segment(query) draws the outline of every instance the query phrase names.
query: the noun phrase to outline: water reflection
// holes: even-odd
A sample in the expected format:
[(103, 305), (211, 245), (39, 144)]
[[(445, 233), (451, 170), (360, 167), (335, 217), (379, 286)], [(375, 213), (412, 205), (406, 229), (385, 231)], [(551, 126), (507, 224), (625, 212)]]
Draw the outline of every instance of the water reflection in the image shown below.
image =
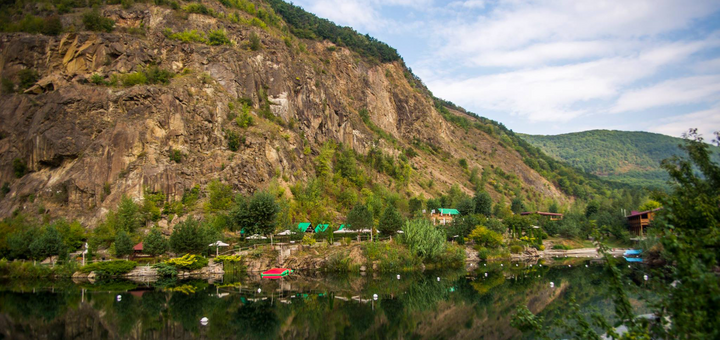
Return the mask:
[[(516, 339), (523, 336), (509, 325), (511, 317), (518, 305), (524, 304), (550, 322), (561, 317), (568, 300), (573, 297), (588, 313), (612, 314), (612, 304), (607, 298), (602, 266), (574, 258), (573, 265), (552, 266), (496, 264), (480, 267), (474, 272), (433, 272), (412, 274), (404, 273), (399, 280), (394, 275), (337, 275), (299, 274), (280, 280), (261, 280), (254, 276), (220, 282), (166, 280), (149, 284), (139, 284), (126, 281), (112, 281), (93, 284), (74, 284), (70, 282), (4, 282), (0, 297), (0, 338), (22, 339), (41, 338), (108, 339), (253, 339), (292, 338), (329, 339), (396, 338)], [(642, 267), (622, 268), (629, 277), (642, 277)], [(646, 291), (635, 285), (634, 297)], [(206, 326), (199, 322), (203, 317), (209, 318)], [(635, 298), (634, 303), (642, 310), (642, 304)]]

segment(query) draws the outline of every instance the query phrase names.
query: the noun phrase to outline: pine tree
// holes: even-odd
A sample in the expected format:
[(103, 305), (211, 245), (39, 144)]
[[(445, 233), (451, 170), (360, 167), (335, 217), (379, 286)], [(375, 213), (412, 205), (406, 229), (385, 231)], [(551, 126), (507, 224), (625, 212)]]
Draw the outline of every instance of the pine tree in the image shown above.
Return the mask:
[(123, 229), (116, 234), (115, 240), (115, 254), (117, 257), (130, 256), (133, 252), (133, 245), (132, 241), (127, 233)]
[(354, 230), (371, 229), (373, 226), (373, 218), (372, 214), (369, 210), (365, 204), (357, 203), (353, 208), (348, 214), (346, 221), (346, 224), (348, 224), (349, 229)]
[(492, 212), (492, 200), (490, 196), (485, 190), (476, 192), (474, 199), (475, 203), (475, 213), (481, 214), (487, 217), (491, 216)]
[(161, 231), (157, 228), (153, 228), (145, 239), (143, 243), (143, 251), (148, 254), (155, 256), (160, 255), (166, 252), (168, 248), (168, 242), (166, 238), (162, 235)]
[(404, 219), (394, 206), (391, 204), (387, 206), (384, 212), (381, 220), (379, 224), (378, 228), (382, 233), (382, 235), (390, 236), (394, 235), (397, 231), (401, 229), (404, 224)]

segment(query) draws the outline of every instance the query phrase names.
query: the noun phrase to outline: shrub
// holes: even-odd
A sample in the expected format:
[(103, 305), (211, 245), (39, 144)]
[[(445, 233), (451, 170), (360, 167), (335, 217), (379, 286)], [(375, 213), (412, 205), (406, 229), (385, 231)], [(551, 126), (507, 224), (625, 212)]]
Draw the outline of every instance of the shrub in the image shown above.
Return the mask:
[(25, 163), (22, 159), (16, 157), (13, 161), (13, 168), (14, 174), (16, 178), (20, 178), (24, 176), (27, 172), (27, 167)]
[(239, 255), (220, 255), (215, 258), (215, 262), (226, 264), (224, 263), (238, 263), (242, 261), (242, 257)]
[(187, 270), (195, 270), (200, 269), (208, 265), (209, 262), (208, 259), (199, 255), (189, 254), (185, 254), (183, 257), (170, 259), (165, 262), (166, 263), (180, 269)]
[(209, 228), (205, 225), (189, 216), (186, 220), (176, 225), (170, 237), (170, 248), (176, 253), (201, 253), (209, 248), (208, 244), (214, 241), (217, 236), (216, 231)]
[(171, 147), (169, 154), (169, 156), (170, 160), (175, 162), (176, 163), (180, 163), (182, 160), (183, 155), (181, 151), (177, 149), (172, 149)]
[(164, 277), (173, 277), (177, 275), (177, 268), (174, 266), (164, 262), (162, 262), (154, 265), (153, 264), (153, 268), (157, 270), (158, 275)]
[(423, 259), (431, 259), (440, 254), (445, 249), (445, 240), (446, 236), (442, 230), (438, 229), (428, 219), (418, 219), (406, 222), (403, 228), (403, 236), (400, 241), (408, 246), (409, 250)]
[(133, 245), (132, 241), (127, 233), (123, 229), (117, 233), (115, 240), (115, 254), (117, 257), (128, 256), (133, 253)]
[(59, 17), (55, 15), (47, 17), (43, 20), (43, 26), (41, 32), (46, 35), (57, 35), (61, 33), (63, 28)]
[(93, 31), (100, 31), (111, 32), (113, 29), (115, 24), (114, 20), (104, 17), (96, 10), (91, 11), (87, 12), (83, 15), (82, 21), (86, 29)]
[(151, 65), (143, 70), (143, 74), (146, 76), (147, 83), (154, 84), (169, 84), (170, 80), (174, 75), (172, 72), (164, 69), (162, 69), (155, 65)]
[(217, 30), (211, 30), (208, 35), (207, 44), (212, 46), (219, 45), (230, 45), (231, 43), (224, 30), (219, 29)]
[(0, 189), (0, 199), (4, 198), (10, 191), (10, 187), (8, 182), (4, 182), (1, 188)]
[(569, 246), (561, 244), (557, 244), (553, 245), (552, 249), (559, 250), (569, 250), (573, 249)]
[(477, 249), (478, 253), (478, 256), (480, 259), (487, 260), (491, 254), (491, 251), (487, 248), (483, 247), (479, 247), (481, 248)]
[(15, 90), (15, 85), (10, 79), (3, 77), (1, 80), (2, 89), (3, 93), (13, 93)]
[(104, 80), (104, 77), (99, 74), (95, 73), (91, 76), (90, 81), (90, 82), (96, 85), (105, 85), (109, 84)]
[(138, 85), (143, 85), (148, 83), (148, 80), (146, 76), (143, 72), (132, 72), (134, 73), (130, 73), (123, 75), (120, 77), (123, 85), (124, 86), (128, 87)]
[(22, 70), (18, 73), (20, 81), (20, 89), (26, 89), (30, 87), (36, 83), (39, 78), (38, 72), (33, 69), (27, 68)]
[(259, 36), (254, 32), (252, 32), (249, 39), (249, 48), (253, 51), (257, 51), (262, 48), (262, 44), (261, 44)]
[(196, 30), (186, 30), (182, 32), (178, 32), (174, 33), (169, 29), (165, 29), (163, 32), (166, 37), (170, 39), (177, 40), (181, 41), (185, 43), (196, 42), (206, 43), (207, 41), (202, 33), (201, 33)]
[(184, 9), (183, 10), (188, 13), (193, 13), (206, 15), (210, 15), (212, 16), (214, 12), (212, 9), (208, 8), (204, 5), (199, 3), (191, 3), (182, 8)]
[(230, 129), (227, 133), (228, 143), (228, 148), (232, 151), (234, 152), (238, 150), (240, 145), (240, 137), (238, 133), (231, 130)]
[(391, 272), (413, 270), (417, 269), (421, 265), (422, 260), (410, 250), (403, 246), (399, 246), (392, 242), (368, 242), (370, 243), (363, 243), (366, 257), (371, 264), (377, 262), (378, 265), (377, 270), (383, 272)]
[(514, 254), (518, 254), (522, 252), (523, 251), (523, 247), (519, 245), (512, 245), (510, 248), (510, 252)]
[(89, 264), (79, 269), (81, 272), (86, 273), (94, 272), (100, 276), (115, 276), (123, 274), (129, 272), (134, 269), (138, 264), (134, 261), (114, 260), (115, 261), (100, 262)]
[(305, 234), (303, 237), (302, 242), (303, 245), (313, 246), (317, 242), (313, 236), (309, 234)]
[(502, 243), (502, 235), (486, 228), (482, 226), (478, 226), (470, 233), (469, 238), (475, 241), (475, 243), (483, 247), (491, 248), (495, 248), (499, 247)]

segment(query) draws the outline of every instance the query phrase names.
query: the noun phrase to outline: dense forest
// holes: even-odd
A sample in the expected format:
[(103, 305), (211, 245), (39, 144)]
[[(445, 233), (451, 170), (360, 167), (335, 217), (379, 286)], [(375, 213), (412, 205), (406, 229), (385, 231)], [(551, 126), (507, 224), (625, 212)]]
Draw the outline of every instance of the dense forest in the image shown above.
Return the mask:
[[(661, 168), (660, 162), (664, 159), (680, 154), (682, 150), (677, 147), (683, 143), (682, 139), (654, 133), (642, 132), (598, 130), (579, 132), (552, 136), (536, 135), (521, 135), (525, 140), (556, 159), (565, 161), (578, 168), (613, 181), (637, 185), (656, 187), (665, 187), (669, 178), (666, 171)], [(712, 158), (717, 162), (720, 158), (720, 148), (711, 146)]]

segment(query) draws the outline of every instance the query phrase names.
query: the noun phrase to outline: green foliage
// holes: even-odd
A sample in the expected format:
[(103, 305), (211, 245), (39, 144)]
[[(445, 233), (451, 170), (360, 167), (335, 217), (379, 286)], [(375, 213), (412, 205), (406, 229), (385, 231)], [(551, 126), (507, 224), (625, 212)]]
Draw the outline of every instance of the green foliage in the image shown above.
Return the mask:
[(445, 234), (434, 226), (428, 219), (416, 219), (407, 222), (403, 228), (403, 235), (400, 239), (402, 243), (407, 245), (410, 251), (424, 259), (432, 260), (443, 252), (445, 248)]
[[(606, 176), (609, 180), (636, 185), (667, 188), (668, 173), (660, 167), (661, 161), (666, 158), (683, 154), (676, 146), (682, 143), (681, 139), (655, 133), (622, 131), (593, 130), (582, 132), (548, 136), (521, 135), (521, 137), (551, 156), (567, 162), (573, 166), (597, 175)], [(708, 148), (714, 152), (711, 158), (716, 162), (720, 162), (720, 148), (714, 147)]]
[(511, 211), (516, 214), (518, 214), (525, 211), (527, 209), (526, 208), (521, 198), (517, 197), (512, 199), (511, 204)]
[(488, 248), (498, 248), (502, 243), (502, 235), (498, 233), (488, 229), (482, 226), (478, 226), (469, 234), (468, 238), (472, 239), (478, 245)]
[(177, 276), (177, 268), (173, 265), (171, 265), (165, 262), (161, 262), (154, 265), (153, 264), (153, 268), (157, 270), (158, 275), (162, 277), (173, 277)]
[(523, 247), (519, 245), (514, 245), (510, 246), (510, 252), (513, 254), (519, 254), (523, 251)]
[(162, 214), (161, 208), (163, 207), (166, 199), (166, 197), (161, 191), (157, 192), (152, 192), (148, 189), (146, 189), (143, 198), (143, 203), (140, 209), (140, 213), (144, 222), (154, 221), (158, 221)]
[(300, 7), (281, 0), (270, 0), (268, 2), (275, 12), (281, 16), (289, 26), (291, 33), (299, 38), (306, 39), (326, 39), (339, 46), (345, 46), (358, 53), (363, 56), (374, 59), (380, 62), (389, 62), (401, 60), (400, 56), (395, 49), (367, 35), (361, 35), (349, 27), (342, 27), (338, 26), (326, 19), (322, 19), (312, 14), (307, 12)]
[(465, 197), (458, 203), (456, 207), (459, 213), (464, 216), (470, 215), (474, 213), (476, 209), (476, 205), (474, 200), (473, 199), (469, 197)]
[(175, 162), (176, 163), (180, 163), (182, 162), (183, 154), (180, 149), (175, 149), (171, 148), (169, 152), (169, 156), (170, 160)]
[(215, 179), (208, 184), (208, 200), (205, 204), (205, 211), (210, 212), (225, 211), (230, 207), (232, 200), (232, 190), (230, 186), (219, 181)]
[(641, 211), (648, 211), (656, 209), (662, 207), (662, 205), (660, 202), (653, 200), (648, 200), (640, 206), (638, 210)]
[(39, 237), (33, 239), (29, 246), (29, 250), (33, 259), (42, 260), (50, 256), (57, 255), (65, 248), (61, 235), (54, 226), (49, 226), (43, 231)]
[(205, 38), (204, 34), (195, 30), (186, 30), (181, 32), (177, 32), (173, 33), (171, 29), (166, 28), (163, 32), (166, 37), (173, 40), (177, 40), (181, 41), (185, 43), (198, 42), (203, 43), (207, 43), (207, 39)]
[(463, 158), (459, 160), (459, 164), (462, 168), (467, 170), (468, 168), (468, 164), (466, 159), (464, 158)]
[(187, 253), (198, 254), (208, 249), (210, 243), (214, 242), (213, 238), (217, 236), (215, 231), (210, 229), (204, 224), (197, 220), (189, 216), (185, 221), (178, 223), (174, 228), (169, 241), (170, 247), (174, 253)]
[(378, 227), (383, 236), (392, 236), (399, 230), (403, 227), (405, 220), (393, 205), (389, 204), (386, 208), (380, 221)]
[(248, 46), (252, 51), (257, 51), (261, 49), (262, 48), (262, 44), (258, 35), (254, 32), (250, 34)]
[(214, 10), (205, 6), (204, 4), (198, 3), (191, 3), (183, 7), (183, 11), (187, 12), (188, 13), (192, 13), (205, 15), (214, 16), (215, 14)]
[(315, 245), (317, 241), (316, 240), (313, 235), (309, 234), (304, 234), (304, 235), (301, 242), (304, 245), (311, 246)]
[(26, 68), (19, 71), (18, 74), (20, 81), (19, 85), (21, 89), (25, 89), (29, 88), (35, 84), (40, 77), (37, 71), (30, 68)]
[(474, 199), (475, 203), (475, 213), (481, 214), (487, 217), (491, 216), (492, 210), (492, 200), (490, 196), (486, 191), (482, 190), (475, 193)]
[(166, 264), (174, 266), (179, 269), (186, 270), (190, 271), (200, 269), (208, 265), (209, 261), (208, 259), (199, 255), (189, 254), (185, 254), (184, 256), (177, 258), (173, 258), (165, 261)]
[(415, 270), (421, 265), (422, 259), (403, 245), (392, 242), (368, 242), (363, 244), (365, 255), (369, 263), (377, 263), (377, 271), (382, 272), (393, 272)]
[(10, 79), (3, 77), (2, 76), (1, 82), (2, 88), (2, 92), (8, 94), (15, 92), (15, 85)]
[(27, 167), (25, 161), (19, 158), (15, 158), (14, 160), (13, 158), (13, 171), (16, 178), (20, 178), (24, 176), (27, 172)]
[(143, 252), (147, 254), (155, 256), (163, 254), (168, 250), (168, 240), (162, 235), (161, 231), (157, 228), (153, 228), (148, 235), (143, 242)]
[(218, 263), (224, 263), (222, 264), (231, 263), (238, 263), (242, 261), (242, 256), (238, 255), (220, 255), (215, 258), (215, 262)]
[(89, 264), (80, 268), (79, 271), (86, 273), (95, 272), (97, 276), (103, 277), (114, 276), (118, 276), (129, 272), (137, 266), (137, 263), (133, 261), (115, 260), (114, 261), (98, 262)]
[(226, 131), (228, 147), (231, 151), (236, 152), (239, 148), (241, 143), (241, 139), (240, 135), (236, 132), (231, 130)]
[(11, 32), (24, 32), (34, 34), (41, 33), (47, 35), (57, 35), (62, 32), (62, 23), (57, 15), (53, 15), (43, 18), (34, 16), (31, 14), (27, 14), (18, 22), (8, 22), (0, 25), (0, 31)]
[(129, 87), (137, 85), (144, 85), (148, 83), (148, 81), (146, 75), (142, 72), (133, 72), (121, 76), (120, 78), (123, 86)]
[(230, 40), (227, 36), (225, 30), (219, 29), (217, 30), (211, 30), (208, 35), (207, 42), (207, 44), (212, 46), (221, 45), (231, 45), (231, 41)]
[(346, 219), (346, 223), (348, 228), (354, 230), (371, 229), (373, 226), (373, 218), (372, 214), (365, 204), (357, 203), (349, 213)]
[(103, 16), (96, 10), (92, 10), (87, 12), (83, 14), (82, 21), (86, 29), (93, 31), (101, 31), (110, 32), (113, 30), (115, 23), (113, 19), (107, 18)]
[(250, 112), (251, 105), (246, 103), (242, 103), (242, 108), (240, 113), (235, 120), (236, 124), (241, 128), (246, 128), (251, 126), (254, 125), (254, 119), (251, 113)]
[(114, 246), (115, 256), (120, 257), (132, 255), (133, 251), (133, 247), (134, 245), (128, 234), (123, 230), (121, 230), (116, 234)]
[(119, 204), (115, 222), (114, 229), (118, 231), (125, 231), (129, 233), (134, 233), (139, 228), (142, 223), (142, 217), (138, 205), (130, 198), (124, 195), (123, 195)]
[(245, 229), (246, 236), (255, 234), (268, 235), (275, 231), (279, 207), (274, 195), (265, 191), (258, 191), (249, 199), (242, 197), (238, 197), (234, 206), (230, 213), (230, 216), (234, 230), (240, 230)]

